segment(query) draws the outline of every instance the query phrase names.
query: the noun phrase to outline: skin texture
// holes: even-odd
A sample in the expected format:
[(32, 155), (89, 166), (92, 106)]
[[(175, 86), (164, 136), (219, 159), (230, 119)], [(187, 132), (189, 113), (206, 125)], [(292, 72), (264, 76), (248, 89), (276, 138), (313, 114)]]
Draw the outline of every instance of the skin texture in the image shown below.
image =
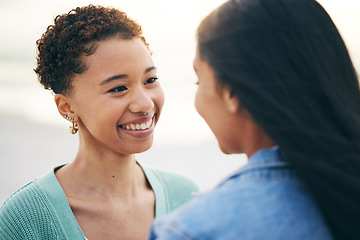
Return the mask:
[(198, 51), (197, 52), (194, 61), (194, 69), (198, 77), (198, 88), (195, 99), (195, 106), (198, 112), (206, 122), (218, 140), (219, 146), (222, 152), (226, 154), (241, 153), (245, 153), (249, 157), (258, 150), (264, 148), (268, 148), (274, 146), (273, 142), (260, 126), (253, 121), (251, 115), (245, 110), (247, 109), (240, 108), (240, 102), (236, 97), (231, 95), (230, 89), (219, 84), (216, 79), (214, 71), (208, 63), (202, 59)]
[[(136, 163), (134, 154), (148, 150), (153, 142), (153, 131), (160, 114), (164, 101), (164, 97), (161, 87), (157, 80), (156, 70), (150, 54), (143, 41), (138, 38), (126, 40), (115, 37), (96, 43), (97, 50), (94, 54), (83, 57), (87, 67), (85, 72), (74, 77), (71, 92), (64, 94), (56, 94), (55, 101), (61, 116), (69, 116), (79, 123), (80, 144), (78, 153), (74, 161), (58, 170), (56, 176), (64, 191), (75, 216), (87, 239), (145, 239), (154, 215), (155, 198), (152, 190), (148, 184), (141, 169)], [(127, 130), (123, 127), (147, 122), (153, 118), (151, 126), (144, 130)], [(148, 113), (145, 117), (143, 112)]]

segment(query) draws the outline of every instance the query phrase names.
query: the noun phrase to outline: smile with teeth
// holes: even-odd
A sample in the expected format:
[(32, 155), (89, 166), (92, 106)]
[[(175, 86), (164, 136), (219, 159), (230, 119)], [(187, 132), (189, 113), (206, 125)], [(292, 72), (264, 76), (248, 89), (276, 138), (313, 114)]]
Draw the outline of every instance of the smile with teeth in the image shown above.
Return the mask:
[(144, 130), (148, 129), (152, 125), (153, 119), (151, 118), (150, 120), (144, 123), (131, 124), (121, 125), (121, 128), (129, 130)]

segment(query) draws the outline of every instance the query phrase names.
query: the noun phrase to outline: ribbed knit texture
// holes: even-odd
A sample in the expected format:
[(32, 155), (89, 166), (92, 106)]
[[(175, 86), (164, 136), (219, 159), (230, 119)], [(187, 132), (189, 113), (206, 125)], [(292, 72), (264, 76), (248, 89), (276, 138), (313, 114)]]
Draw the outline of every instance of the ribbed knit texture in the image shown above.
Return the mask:
[[(0, 240), (37, 239), (85, 239), (68, 205), (64, 194), (52, 170), (52, 172), (45, 176), (26, 185), (11, 196), (3, 205), (0, 210)], [(156, 217), (169, 213), (191, 199), (192, 193), (200, 191), (198, 186), (188, 178), (179, 175), (157, 170), (150, 169), (141, 165), (148, 180), (154, 191), (156, 200)]]
[(66, 239), (66, 235), (63, 232), (60, 224), (49, 205), (47, 198), (31, 183), (21, 189), (6, 201), (0, 211), (0, 239)]
[(171, 173), (157, 170), (158, 171), (153, 171), (161, 183), (165, 192), (165, 197), (167, 198), (168, 208), (168, 212), (172, 211), (176, 209), (192, 198), (193, 193), (198, 192), (199, 190), (197, 185), (191, 180), (180, 175), (175, 175)]

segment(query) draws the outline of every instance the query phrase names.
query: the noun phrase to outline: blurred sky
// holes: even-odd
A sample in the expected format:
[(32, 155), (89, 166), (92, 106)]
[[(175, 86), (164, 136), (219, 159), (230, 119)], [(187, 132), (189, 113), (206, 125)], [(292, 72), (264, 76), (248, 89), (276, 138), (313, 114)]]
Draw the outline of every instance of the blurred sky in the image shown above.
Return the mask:
[[(247, 158), (243, 155), (225, 155), (218, 149), (216, 140), (206, 124), (196, 112), (193, 102), (196, 90), (196, 76), (193, 71), (192, 63), (195, 50), (195, 31), (201, 19), (225, 0), (183, 0), (179, 1), (163, 0), (104, 0), (100, 1), (80, 0), (0, 0), (0, 136), (0, 203), (6, 199), (10, 194), (30, 180), (46, 172), (53, 167), (72, 160), (77, 150), (78, 140), (68, 132), (69, 123), (62, 118), (57, 111), (51, 92), (42, 89), (33, 70), (36, 60), (36, 46), (35, 42), (52, 22), (55, 16), (67, 12), (75, 7), (91, 4), (115, 7), (126, 12), (143, 27), (144, 34), (153, 52), (154, 61), (157, 66), (159, 79), (165, 92), (166, 100), (162, 115), (156, 129), (154, 145), (150, 150), (138, 155), (137, 159), (155, 167), (177, 172), (190, 177), (196, 181), (203, 190), (209, 189), (226, 176), (245, 163)], [(360, 0), (320, 0), (338, 27), (349, 49), (355, 65), (360, 73)]]
[[(201, 19), (225, 0), (184, 0), (180, 1), (158, 0), (104, 0), (100, 1), (78, 0), (63, 0), (59, 1), (49, 0), (0, 0), (0, 30), (1, 34), (0, 43), (0, 116), (10, 115), (24, 118), (31, 121), (61, 126), (67, 128), (68, 124), (57, 112), (52, 96), (49, 91), (43, 90), (37, 82), (36, 77), (32, 70), (35, 66), (36, 47), (35, 42), (52, 22), (55, 16), (66, 12), (75, 7), (91, 4), (116, 7), (126, 12), (143, 27), (144, 34), (153, 52), (154, 61), (158, 68), (159, 78), (164, 89), (166, 97), (166, 101), (162, 116), (157, 129), (156, 140), (163, 144), (174, 144), (178, 142), (191, 144), (195, 141), (200, 141), (214, 138), (204, 121), (197, 114), (193, 105), (196, 88), (195, 83), (196, 77), (192, 69), (192, 64), (195, 48), (195, 31)], [(358, 71), (360, 67), (360, 0), (321, 0), (320, 2), (330, 14), (345, 40)]]

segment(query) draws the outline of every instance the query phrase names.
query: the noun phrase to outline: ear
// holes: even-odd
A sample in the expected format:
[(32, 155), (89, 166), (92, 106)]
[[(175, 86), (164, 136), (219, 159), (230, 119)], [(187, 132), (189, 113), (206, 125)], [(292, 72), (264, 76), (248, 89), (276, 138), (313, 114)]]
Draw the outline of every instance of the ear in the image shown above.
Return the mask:
[(223, 97), (225, 105), (226, 106), (228, 111), (232, 113), (237, 113), (239, 109), (239, 105), (240, 105), (238, 98), (232, 94), (230, 88), (225, 86), (223, 89)]
[(66, 96), (63, 94), (56, 94), (55, 97), (55, 102), (57, 106), (59, 112), (61, 116), (65, 117), (66, 118), (65, 116), (71, 117), (73, 118), (74, 113), (71, 109), (70, 99)]

